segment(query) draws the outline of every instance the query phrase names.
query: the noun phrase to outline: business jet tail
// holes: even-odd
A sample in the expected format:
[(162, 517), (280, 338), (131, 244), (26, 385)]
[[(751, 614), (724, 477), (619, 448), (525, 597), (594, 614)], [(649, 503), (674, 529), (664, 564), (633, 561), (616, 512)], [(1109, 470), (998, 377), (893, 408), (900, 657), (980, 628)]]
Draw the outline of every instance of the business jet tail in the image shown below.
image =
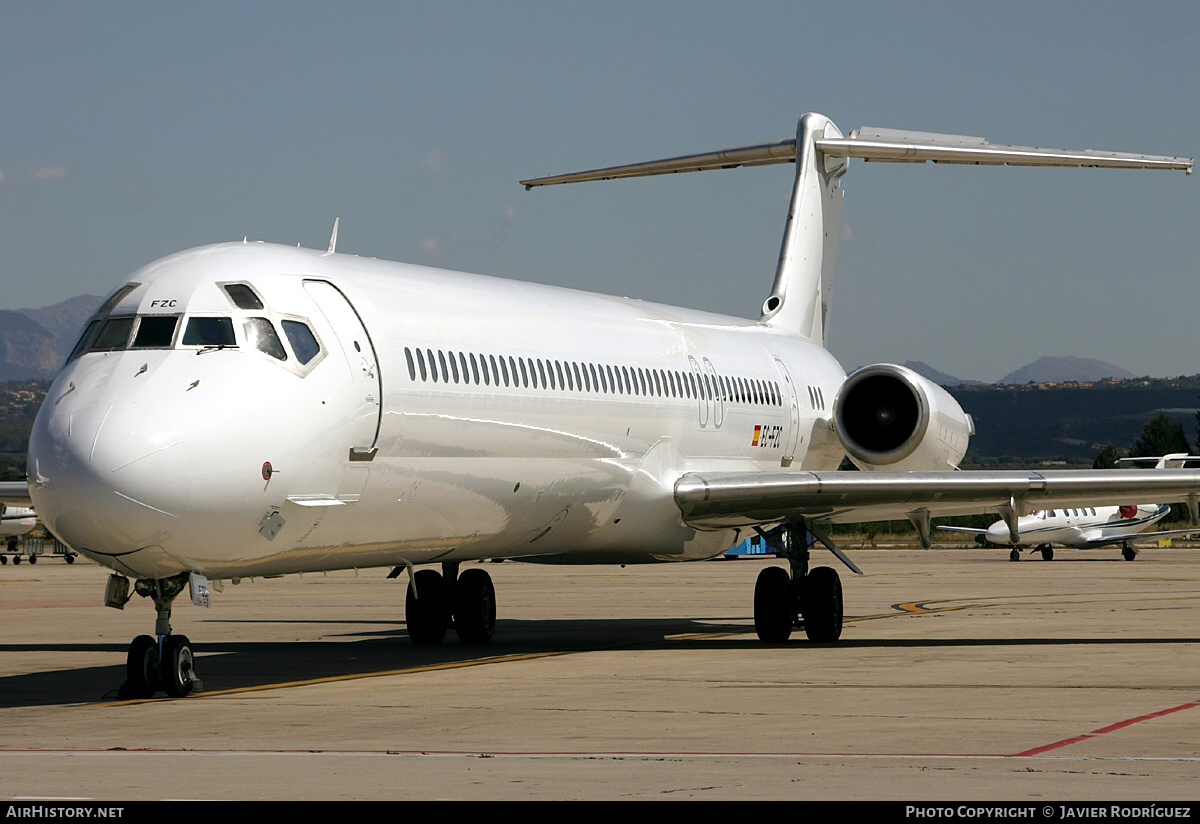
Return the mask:
[(926, 162), (981, 165), (1060, 166), (1182, 170), (1191, 174), (1193, 161), (1186, 158), (1088, 150), (1074, 151), (994, 144), (980, 137), (862, 127), (844, 136), (829, 118), (811, 112), (800, 117), (795, 139), (520, 181), (528, 189), (537, 186), (791, 162), (796, 164), (795, 182), (773, 287), (763, 306), (760, 323), (824, 344), (832, 276), (840, 230), (842, 198), (840, 178), (846, 173), (850, 157), (879, 162)]

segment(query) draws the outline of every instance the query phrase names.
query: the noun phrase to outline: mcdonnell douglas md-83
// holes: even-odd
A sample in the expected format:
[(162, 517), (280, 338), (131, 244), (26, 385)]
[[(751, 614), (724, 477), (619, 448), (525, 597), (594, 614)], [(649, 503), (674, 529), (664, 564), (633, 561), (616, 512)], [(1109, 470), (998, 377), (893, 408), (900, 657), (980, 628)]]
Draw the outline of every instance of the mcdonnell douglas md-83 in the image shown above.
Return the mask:
[[(176, 253), (137, 271), (102, 303), (49, 391), (31, 434), (27, 489), (8, 489), (4, 501), (31, 499), (47, 528), (72, 548), (113, 569), (105, 595), (109, 606), (123, 606), (131, 585), (157, 607), (154, 635), (140, 635), (130, 644), (124, 696), (185, 695), (197, 685), (190, 642), (170, 629), (171, 601), (190, 584), (194, 600), (220, 579), (379, 566), (408, 576), (406, 624), (415, 643), (439, 643), (451, 626), (464, 642), (485, 642), (493, 635), (496, 596), (488, 573), (462, 562), (498, 558), (565, 564), (619, 564), (707, 559), (719, 555), (752, 532), (782, 527), (770, 539), (790, 564), (763, 570), (754, 592), (754, 626), (763, 641), (781, 642), (799, 625), (815, 641), (834, 641), (842, 630), (841, 584), (834, 568), (810, 568), (805, 529), (842, 558), (828, 536), (829, 523), (908, 517), (927, 543), (931, 516), (994, 511), (1016, 532), (1019, 516), (1039, 509), (1144, 500), (1189, 501), (1195, 514), (1200, 470), (959, 472), (973, 423), (948, 393), (902, 365), (873, 364), (848, 375), (823, 345), (845, 175), (851, 159), (1191, 170), (1191, 159), (994, 145), (981, 138), (863, 128), (845, 137), (828, 118), (811, 112), (800, 119), (794, 140), (521, 182), (527, 186), (794, 161), (795, 183), (775, 280), (757, 320), (335, 253), (253, 242), (212, 245)], [(846, 454), (864, 471), (836, 471)]]

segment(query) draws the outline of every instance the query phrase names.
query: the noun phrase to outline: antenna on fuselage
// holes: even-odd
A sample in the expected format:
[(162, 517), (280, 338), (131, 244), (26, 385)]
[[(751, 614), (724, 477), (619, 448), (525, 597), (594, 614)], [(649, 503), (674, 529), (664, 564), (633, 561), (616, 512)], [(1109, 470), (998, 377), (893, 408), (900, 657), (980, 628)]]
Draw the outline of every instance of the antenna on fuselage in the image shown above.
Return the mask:
[(335, 253), (340, 217), (335, 217), (333, 225), (332, 231), (327, 250), (327, 254), (331, 254)]

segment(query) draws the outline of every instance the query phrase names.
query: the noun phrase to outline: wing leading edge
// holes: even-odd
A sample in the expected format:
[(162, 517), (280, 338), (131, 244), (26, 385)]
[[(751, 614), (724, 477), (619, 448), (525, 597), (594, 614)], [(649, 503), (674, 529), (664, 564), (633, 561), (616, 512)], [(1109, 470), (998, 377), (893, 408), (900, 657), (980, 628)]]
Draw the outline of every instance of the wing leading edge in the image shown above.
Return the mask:
[(1194, 508), (1200, 496), (1200, 469), (1155, 469), (1149, 470), (970, 471), (950, 472), (845, 471), (776, 473), (686, 473), (675, 484), (675, 499), (687, 524), (699, 528), (725, 528), (807, 520), (840, 523), (911, 519), (915, 512), (934, 517), (993, 512), (1009, 518), (1044, 509), (1067, 506), (1120, 505), (1133, 499), (1189, 503)]

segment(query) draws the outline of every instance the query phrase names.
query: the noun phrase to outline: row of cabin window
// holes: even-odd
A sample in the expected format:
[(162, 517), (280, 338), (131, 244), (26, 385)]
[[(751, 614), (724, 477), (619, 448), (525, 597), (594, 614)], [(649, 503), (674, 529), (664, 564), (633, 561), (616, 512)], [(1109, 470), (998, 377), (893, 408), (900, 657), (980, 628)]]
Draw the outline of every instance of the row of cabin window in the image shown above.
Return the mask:
[[(1080, 509), (1062, 509), (1064, 516), (1070, 516), (1075, 517), (1091, 515), (1095, 516), (1097, 511), (1093, 508), (1082, 508)], [(1048, 510), (1041, 514), (1044, 517), (1048, 516), (1053, 517), (1057, 516), (1055, 510)]]
[(724, 400), (773, 406), (782, 406), (778, 385), (767, 380), (697, 374), (690, 372), (558, 361), (508, 356), (466, 354), (404, 347), (410, 379), (434, 382), (513, 386), (651, 396), (713, 399), (718, 397)]

